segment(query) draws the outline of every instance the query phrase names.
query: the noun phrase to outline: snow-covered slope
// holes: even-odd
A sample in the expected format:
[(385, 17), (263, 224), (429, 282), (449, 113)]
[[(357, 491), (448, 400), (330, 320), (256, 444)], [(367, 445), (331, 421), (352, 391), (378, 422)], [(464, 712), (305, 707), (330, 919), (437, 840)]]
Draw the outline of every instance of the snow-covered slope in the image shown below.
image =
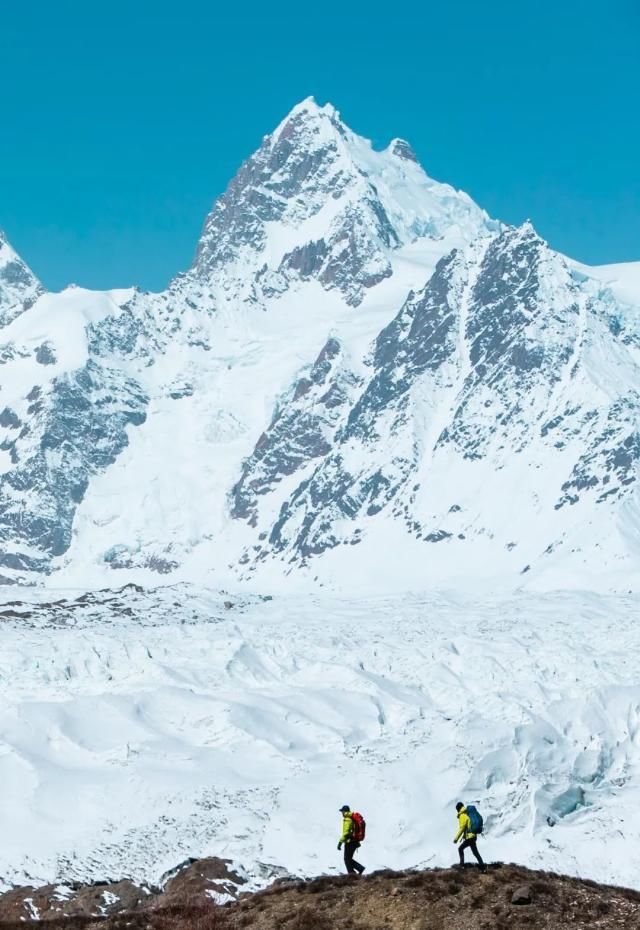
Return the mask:
[[(278, 555), (301, 565), (343, 544), (362, 547), (361, 570), (383, 571), (387, 556), (379, 526), (402, 523), (405, 529), (401, 562), (405, 585), (420, 574), (432, 586), (449, 582), (454, 571), (460, 583), (492, 573), (545, 575), (550, 569), (556, 585), (583, 583), (595, 565), (606, 572), (634, 571), (640, 552), (637, 516), (624, 505), (633, 500), (640, 456), (640, 365), (639, 310), (624, 316), (618, 304), (587, 280), (580, 279), (528, 226), (479, 239), (466, 251), (454, 251), (442, 260), (424, 289), (410, 297), (395, 318), (376, 338), (366, 382), (350, 398), (335, 379), (323, 405), (333, 412), (341, 408), (340, 426), (328, 448), (314, 450), (323, 460), (289, 492), (274, 523), (269, 512), (257, 559)], [(287, 463), (293, 440), (282, 436), (283, 411), (245, 464), (240, 489), (253, 484), (261, 495), (271, 495), (263, 463)], [(324, 408), (312, 392), (305, 404), (308, 417)]]
[(581, 270), (590, 276), (595, 277), (609, 287), (612, 291), (623, 303), (637, 306), (640, 305), (640, 261), (636, 262), (618, 263), (598, 266), (591, 266), (577, 265)]
[(101, 584), (165, 576), (221, 585), (242, 579), (262, 589), (278, 589), (285, 574), (291, 582), (390, 588), (478, 583), (551, 587), (591, 584), (617, 589), (632, 586), (638, 555), (638, 382), (640, 310), (608, 285), (610, 276), (575, 265), (549, 249), (529, 224), (513, 230), (493, 221), (464, 194), (427, 177), (407, 143), (396, 139), (381, 153), (346, 127), (333, 108), (307, 100), (294, 109), (241, 168), (207, 218), (192, 268), (175, 279), (165, 293), (67, 291), (18, 304), (22, 313), (1, 329), (3, 370), (0, 416), (0, 574), (9, 582), (53, 574), (54, 583)]
[(154, 592), (128, 591), (56, 598), (54, 604), (33, 592), (23, 603), (2, 604), (2, 649), (0, 653), (0, 776), (2, 780), (0, 878), (16, 882), (131, 877), (152, 882), (183, 858), (209, 854), (231, 857), (255, 877), (260, 862), (312, 875), (342, 867), (336, 848), (340, 805), (346, 801), (364, 812), (369, 827), (362, 857), (368, 867), (449, 864), (456, 855), (451, 843), (456, 825), (454, 805), (459, 798), (476, 802), (487, 818), (483, 855), (638, 887), (640, 649), (637, 598), (588, 595), (519, 597), (500, 601), (484, 597), (407, 595), (399, 598), (234, 598), (228, 610), (221, 595), (177, 585)]

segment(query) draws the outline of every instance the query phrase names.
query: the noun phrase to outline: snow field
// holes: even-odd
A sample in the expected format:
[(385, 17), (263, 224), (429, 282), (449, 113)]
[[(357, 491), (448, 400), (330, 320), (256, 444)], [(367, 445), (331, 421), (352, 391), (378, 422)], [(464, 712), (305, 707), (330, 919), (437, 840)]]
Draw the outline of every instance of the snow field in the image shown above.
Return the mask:
[(113, 878), (125, 875), (152, 881), (184, 857), (214, 854), (232, 858), (253, 873), (260, 862), (311, 875), (338, 868), (339, 807), (345, 802), (363, 811), (369, 826), (362, 858), (368, 867), (448, 864), (454, 859), (455, 801), (476, 802), (488, 821), (483, 846), (486, 857), (507, 860), (638, 886), (640, 680), (637, 599), (588, 595), (520, 595), (504, 601), (448, 595), (411, 595), (349, 600), (308, 596), (246, 601), (225, 612), (220, 595), (180, 585), (131, 600), (131, 615), (118, 616), (105, 605), (71, 624), (46, 622), (50, 607), (34, 605), (32, 619), (4, 620), (0, 672), (0, 776), (2, 782), (0, 875), (5, 882)]

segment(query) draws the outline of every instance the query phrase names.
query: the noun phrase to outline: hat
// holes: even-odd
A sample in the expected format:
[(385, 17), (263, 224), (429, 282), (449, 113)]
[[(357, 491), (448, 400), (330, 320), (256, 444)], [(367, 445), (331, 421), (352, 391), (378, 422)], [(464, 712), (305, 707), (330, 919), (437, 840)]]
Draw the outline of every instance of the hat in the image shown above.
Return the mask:
[(344, 804), (340, 809), (341, 814), (342, 813), (348, 812), (351, 810), (350, 809), (349, 805)]

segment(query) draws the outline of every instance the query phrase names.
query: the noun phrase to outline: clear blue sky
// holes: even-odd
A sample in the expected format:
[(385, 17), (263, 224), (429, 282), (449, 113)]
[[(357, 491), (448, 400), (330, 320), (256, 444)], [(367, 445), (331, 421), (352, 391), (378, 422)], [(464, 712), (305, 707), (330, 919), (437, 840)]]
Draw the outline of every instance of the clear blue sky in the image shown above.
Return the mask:
[(190, 263), (204, 217), (239, 165), (296, 102), (312, 93), (320, 103), (333, 102), (351, 128), (383, 147), (393, 135), (408, 138), (429, 174), (468, 191), (491, 215), (516, 224), (529, 217), (554, 247), (591, 264), (640, 259), (640, 5), (637, 0), (455, 0), (387, 2), (254, 2), (101, 0), (7, 0), (0, 7), (0, 227), (47, 286), (56, 289), (70, 282), (98, 288), (134, 284), (157, 289)]

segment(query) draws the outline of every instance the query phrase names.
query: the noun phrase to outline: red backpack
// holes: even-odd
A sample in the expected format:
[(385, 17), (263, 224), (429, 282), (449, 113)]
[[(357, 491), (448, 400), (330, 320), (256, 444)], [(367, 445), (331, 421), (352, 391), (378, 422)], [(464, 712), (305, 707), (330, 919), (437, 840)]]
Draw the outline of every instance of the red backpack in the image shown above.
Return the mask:
[(357, 842), (361, 842), (365, 839), (366, 825), (365, 820), (361, 814), (355, 811), (352, 815), (352, 823), (353, 825), (351, 839)]

